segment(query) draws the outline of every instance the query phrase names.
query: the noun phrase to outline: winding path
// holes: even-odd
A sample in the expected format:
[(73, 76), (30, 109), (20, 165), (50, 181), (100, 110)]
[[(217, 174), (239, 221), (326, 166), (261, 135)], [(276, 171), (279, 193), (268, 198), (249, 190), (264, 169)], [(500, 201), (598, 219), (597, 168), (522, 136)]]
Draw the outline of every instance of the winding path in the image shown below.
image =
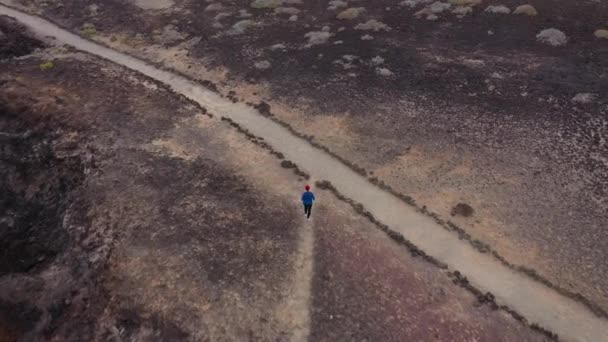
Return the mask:
[(66, 44), (88, 53), (108, 60), (143, 74), (167, 85), (175, 91), (198, 103), (216, 115), (228, 117), (262, 138), (317, 179), (328, 179), (341, 193), (362, 203), (376, 218), (432, 256), (448, 265), (451, 270), (458, 270), (466, 276), (472, 284), (483, 291), (491, 291), (499, 304), (505, 304), (522, 314), (530, 321), (558, 334), (563, 341), (608, 341), (608, 321), (596, 316), (584, 306), (531, 279), (508, 268), (489, 255), (481, 254), (464, 241), (459, 240), (457, 235), (449, 232), (392, 195), (375, 186), (328, 154), (312, 146), (308, 142), (293, 135), (286, 129), (242, 103), (233, 103), (200, 85), (174, 73), (161, 70), (143, 61), (83, 39), (43, 19), (0, 5), (0, 14), (13, 17), (27, 26), (37, 35), (55, 37), (57, 44)]

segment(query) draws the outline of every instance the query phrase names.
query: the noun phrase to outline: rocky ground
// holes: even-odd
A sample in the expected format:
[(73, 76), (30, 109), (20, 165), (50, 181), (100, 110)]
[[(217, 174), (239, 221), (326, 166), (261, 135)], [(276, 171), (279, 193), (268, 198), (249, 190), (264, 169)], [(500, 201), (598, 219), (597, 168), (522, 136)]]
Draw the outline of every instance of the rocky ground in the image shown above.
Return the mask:
[(248, 138), (225, 122), (141, 76), (85, 54), (63, 48), (51, 48), (22, 34), (26, 30), (7, 18), (0, 18), (1, 40), (9, 46), (0, 60), (0, 190), (3, 195), (0, 204), (0, 341), (140, 341), (305, 340), (374, 340), (401, 341), (410, 339), (535, 341), (548, 339), (502, 310), (493, 309), (453, 282), (448, 273), (413, 255), (328, 192), (317, 191), (323, 204), (315, 209), (313, 221), (304, 220), (297, 198), (305, 179), (282, 167), (280, 160), (263, 148), (263, 140)]
[[(12, 5), (39, 13), (92, 39), (181, 72), (238, 99), (255, 103), (266, 100), (273, 115), (367, 172), (453, 223), (512, 263), (532, 269), (558, 287), (582, 295), (607, 312), (608, 298), (606, 245), (608, 170), (606, 139), (608, 124), (608, 84), (606, 80), (608, 53), (608, 10), (606, 2), (589, 0), (573, 2), (541, 0), (531, 2), (464, 0), (438, 1), (417, 0), (395, 1), (301, 1), (297, 0), (209, 1), (164, 0), (152, 1), (59, 1), (11, 0)], [(461, 202), (473, 209), (470, 216), (455, 215), (453, 208)]]

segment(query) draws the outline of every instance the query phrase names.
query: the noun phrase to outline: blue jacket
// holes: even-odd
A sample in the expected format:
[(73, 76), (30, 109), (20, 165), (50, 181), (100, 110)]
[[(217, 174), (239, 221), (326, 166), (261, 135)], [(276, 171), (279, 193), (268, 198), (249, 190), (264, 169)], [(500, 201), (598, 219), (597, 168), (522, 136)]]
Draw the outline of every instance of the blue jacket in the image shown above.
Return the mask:
[(313, 193), (309, 191), (307, 191), (303, 193), (302, 196), (301, 201), (302, 199), (303, 204), (307, 205), (312, 204), (315, 199), (315, 197)]

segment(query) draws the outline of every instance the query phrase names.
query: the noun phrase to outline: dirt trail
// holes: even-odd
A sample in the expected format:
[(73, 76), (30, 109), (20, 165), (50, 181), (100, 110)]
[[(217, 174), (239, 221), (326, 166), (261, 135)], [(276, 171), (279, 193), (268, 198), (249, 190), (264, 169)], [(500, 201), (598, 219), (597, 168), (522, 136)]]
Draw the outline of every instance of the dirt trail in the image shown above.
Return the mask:
[(40, 36), (52, 36), (59, 43), (66, 44), (134, 70), (168, 85), (175, 91), (197, 102), (214, 114), (230, 118), (256, 135), (264, 137), (267, 142), (316, 178), (330, 180), (342, 194), (363, 204), (377, 219), (402, 235), (430, 255), (466, 275), (471, 283), (483, 291), (491, 291), (499, 304), (505, 304), (524, 315), (528, 320), (558, 334), (563, 341), (603, 341), (608, 335), (608, 322), (596, 316), (581, 304), (563, 296), (535, 281), (506, 267), (489, 255), (480, 254), (468, 244), (400, 200), (375, 186), (331, 156), (313, 147), (306, 141), (292, 135), (288, 130), (241, 103), (234, 103), (183, 77), (156, 68), (140, 60), (87, 41), (42, 19), (22, 13), (0, 5), (0, 14), (16, 18)]
[(311, 303), (311, 293), (313, 269), (313, 255), (314, 241), (313, 224), (312, 219), (307, 222), (302, 218), (303, 224), (301, 225), (296, 258), (294, 264), (295, 268), (292, 279), (290, 282), (289, 296), (283, 306), (278, 309), (278, 314), (283, 314), (290, 327), (292, 327), (290, 341), (294, 342), (307, 341), (310, 333), (310, 314), (309, 310)]

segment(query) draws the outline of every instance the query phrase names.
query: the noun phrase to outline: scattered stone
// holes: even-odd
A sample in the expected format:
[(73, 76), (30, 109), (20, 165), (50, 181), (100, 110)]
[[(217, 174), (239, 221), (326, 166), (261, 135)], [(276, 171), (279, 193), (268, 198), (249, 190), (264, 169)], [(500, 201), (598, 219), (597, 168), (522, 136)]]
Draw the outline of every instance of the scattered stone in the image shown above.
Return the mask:
[(507, 7), (503, 5), (499, 5), (495, 6), (494, 5), (490, 5), (485, 9), (485, 13), (486, 12), (497, 14), (510, 14), (511, 12), (511, 10)]
[(292, 5), (304, 4), (303, 3), (303, 1), (301, 0), (285, 0), (285, 4)]
[(323, 26), (321, 30), (323, 32), (330, 32), (330, 27), (328, 26)]
[(469, 205), (465, 203), (458, 203), (457, 205), (452, 208), (451, 213), (452, 216), (457, 216), (469, 217), (473, 215), (474, 213), (474, 209)]
[(561, 31), (557, 29), (553, 28), (543, 30), (538, 34), (537, 34), (536, 38), (539, 42), (553, 46), (561, 46), (566, 44), (568, 40), (567, 36)]
[(363, 36), (362, 35), (361, 40), (367, 41), (370, 40), (372, 40), (374, 39), (374, 37), (368, 34), (367, 34)]
[(346, 8), (348, 5), (348, 3), (344, 1), (340, 0), (331, 0), (333, 1), (329, 1), (329, 5), (328, 10), (335, 10), (339, 8)]
[(452, 13), (455, 14), (460, 17), (464, 17), (465, 15), (470, 14), (473, 12), (473, 8), (469, 6), (457, 6), (453, 11), (452, 9)]
[(300, 13), (300, 10), (294, 7), (278, 7), (274, 9), (275, 13), (279, 14), (296, 15)]
[(279, 7), (283, 4), (283, 0), (255, 0), (249, 5), (253, 8), (260, 9), (270, 9)]
[(596, 94), (588, 93), (577, 93), (571, 100), (572, 102), (582, 104), (588, 104), (594, 101), (597, 96)]
[(372, 64), (376, 65), (380, 65), (384, 63), (385, 61), (385, 59), (379, 56), (377, 56), (371, 59)]
[(340, 27), (336, 30), (339, 32), (343, 32), (345, 29), (345, 27)]
[(441, 13), (451, 8), (451, 4), (449, 3), (447, 3), (436, 1), (428, 7), (431, 12), (437, 14), (437, 13)]
[(165, 26), (161, 32), (155, 35), (154, 39), (158, 42), (165, 44), (173, 44), (183, 40), (187, 37), (178, 31), (177, 30), (174, 25), (170, 24)]
[(252, 14), (250, 13), (245, 9), (240, 9), (239, 12), (239, 18), (248, 18), (252, 17)]
[(220, 3), (210, 3), (204, 10), (205, 12), (218, 11), (222, 10), (223, 8), (222, 4)]
[(288, 20), (294, 22), (298, 20), (298, 16), (297, 15), (293, 15), (291, 16), (290, 16)]
[(604, 39), (608, 39), (608, 30), (606, 29), (599, 29), (594, 32), (594, 36), (597, 38)]
[(405, 0), (399, 3), (400, 7), (401, 6), (413, 8), (420, 4), (427, 4), (433, 1), (431, 0)]
[(365, 8), (361, 7), (357, 7), (359, 8), (349, 8), (339, 13), (336, 17), (337, 19), (344, 20), (351, 20), (355, 19), (365, 12)]
[(259, 70), (266, 70), (270, 68), (271, 67), (271, 63), (269, 61), (265, 60), (264, 60), (262, 61), (261, 61), (254, 63), (254, 67)]
[(522, 14), (530, 16), (536, 16), (538, 13), (534, 6), (533, 6), (529, 4), (524, 4), (526, 5), (521, 5), (516, 8), (513, 12), (513, 14)]
[(173, 0), (134, 0), (135, 5), (143, 9), (150, 10), (161, 10), (171, 8), (174, 4)]
[(326, 43), (333, 35), (333, 34), (327, 31), (313, 31), (309, 32), (304, 35), (308, 40), (308, 46), (319, 45)]
[(232, 26), (226, 33), (228, 35), (240, 35), (244, 33), (250, 27), (254, 25), (254, 23), (252, 20), (246, 19), (247, 20), (243, 20), (239, 21)]
[(386, 68), (376, 68), (376, 73), (381, 76), (386, 77), (390, 77), (394, 75), (393, 72)]
[(185, 42), (185, 45), (191, 48), (193, 48), (199, 44), (202, 40), (202, 37), (194, 37)]
[(493, 72), (490, 76), (495, 79), (503, 79), (505, 78), (501, 73), (497, 72)]
[(343, 59), (348, 61), (351, 62), (358, 58), (357, 56), (351, 55), (343, 55), (342, 57)]
[(98, 14), (99, 6), (95, 4), (91, 4), (93, 5), (88, 6), (88, 9), (91, 16), (97, 16)]
[(361, 23), (355, 26), (355, 30), (363, 30), (367, 31), (368, 30), (372, 30), (375, 32), (382, 30), (388, 31), (389, 29), (387, 25), (374, 19), (370, 19), (372, 20), (369, 20), (365, 23)]
[(457, 6), (468, 6), (472, 7), (478, 5), (482, 3), (482, 0), (449, 0), (450, 3)]
[(347, 70), (352, 69), (357, 67), (355, 66), (349, 62), (350, 61), (345, 62), (342, 60), (335, 60), (331, 63), (335, 64), (340, 65), (342, 66), (344, 70)]
[(270, 47), (271, 49), (272, 50), (286, 49), (286, 46), (283, 44), (279, 44), (281, 43), (273, 45)]
[(345, 43), (341, 40), (337, 40), (339, 41), (336, 41), (332, 44), (336, 45), (339, 45)]
[(231, 13), (223, 12), (219, 13), (214, 17), (215, 20), (219, 22), (220, 21), (223, 19), (231, 16)]
[(437, 14), (441, 13), (447, 10), (453, 6), (449, 3), (446, 3), (438, 1), (437, 1), (419, 11), (413, 14), (418, 18), (419, 18), (423, 16), (427, 16), (427, 20), (434, 20), (438, 19)]

